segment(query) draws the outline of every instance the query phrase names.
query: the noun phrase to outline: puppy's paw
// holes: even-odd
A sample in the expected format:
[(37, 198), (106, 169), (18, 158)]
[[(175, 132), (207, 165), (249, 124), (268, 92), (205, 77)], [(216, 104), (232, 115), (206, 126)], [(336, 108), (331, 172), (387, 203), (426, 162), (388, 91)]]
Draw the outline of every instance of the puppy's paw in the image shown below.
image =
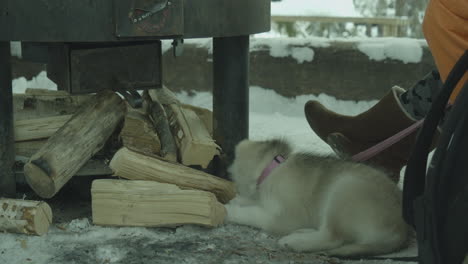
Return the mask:
[(239, 223), (239, 219), (241, 214), (241, 210), (239, 205), (233, 204), (226, 204), (225, 206), (227, 213), (226, 217), (225, 222), (235, 223)]
[(278, 244), (283, 247), (299, 252), (308, 251), (307, 245), (305, 245), (304, 240), (301, 234), (296, 233), (292, 233), (279, 239)]

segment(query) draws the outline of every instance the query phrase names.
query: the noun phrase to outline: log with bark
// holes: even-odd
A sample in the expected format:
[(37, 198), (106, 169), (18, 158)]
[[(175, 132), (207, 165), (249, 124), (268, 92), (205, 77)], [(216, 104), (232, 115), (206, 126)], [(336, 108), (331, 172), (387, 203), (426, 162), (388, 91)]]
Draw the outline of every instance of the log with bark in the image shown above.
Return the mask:
[(47, 232), (52, 221), (52, 211), (50, 207), (46, 202), (14, 199), (8, 199), (0, 198), (0, 232), (7, 232), (27, 234), (38, 235), (43, 235)]
[(164, 161), (137, 153), (126, 148), (122, 148), (115, 154), (110, 163), (110, 167), (116, 176), (132, 180), (150, 180), (165, 183), (170, 183), (186, 189), (195, 189), (207, 191), (214, 193), (220, 202), (225, 203), (235, 197), (235, 188), (233, 183), (224, 179), (178, 164)]
[(28, 183), (31, 187), (40, 197), (47, 198), (54, 196), (91, 157), (101, 149), (123, 119), (125, 112), (125, 104), (123, 100), (113, 92), (109, 91), (104, 91), (99, 93), (88, 103), (82, 106), (63, 127), (50, 137), (44, 146), (35, 154), (31, 158), (24, 168), (25, 177)]
[(216, 197), (210, 192), (195, 190), (182, 190), (175, 185), (171, 184), (160, 183), (152, 181), (136, 181), (103, 179), (93, 181), (92, 188), (92, 211), (93, 223), (97, 225), (120, 226), (139, 226), (150, 227), (177, 226), (187, 224), (193, 224), (211, 227), (215, 227), (223, 223), (226, 211), (223, 205), (217, 201)]
[(148, 112), (153, 122), (155, 130), (159, 137), (161, 145), (160, 156), (165, 160), (175, 162), (178, 160), (178, 154), (177, 147), (173, 135), (169, 126), (167, 115), (164, 108), (158, 100), (152, 99), (149, 95), (147, 90), (143, 94), (143, 98), (148, 108)]
[(194, 165), (198, 165), (203, 168), (207, 168), (208, 164), (212, 161), (215, 156), (220, 154), (220, 148), (215, 142), (212, 137), (212, 117), (209, 110), (199, 108), (193, 106), (183, 105), (169, 89), (164, 87), (161, 89), (154, 89), (147, 91), (152, 100), (160, 102), (164, 107), (168, 118), (170, 127), (179, 151), (180, 162), (185, 165), (189, 166)]

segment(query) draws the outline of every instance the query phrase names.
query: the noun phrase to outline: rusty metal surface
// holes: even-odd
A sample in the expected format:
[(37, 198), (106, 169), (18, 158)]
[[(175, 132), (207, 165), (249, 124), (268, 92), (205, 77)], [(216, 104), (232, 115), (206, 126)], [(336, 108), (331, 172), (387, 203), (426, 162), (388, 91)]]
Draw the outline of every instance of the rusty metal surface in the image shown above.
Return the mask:
[(70, 68), (70, 50), (69, 45), (61, 44), (57, 44), (53, 45), (48, 45), (48, 62), (46, 67), (47, 71), (47, 76), (55, 83), (56, 83), (59, 89), (71, 92), (71, 85), (70, 81), (71, 77)]
[[(175, 36), (181, 36), (185, 38), (206, 37), (218, 37), (247, 35), (270, 30), (270, 0), (168, 0), (172, 3), (161, 10), (153, 7), (167, 0), (89, 0), (85, 1), (69, 0), (1, 0), (0, 5), (0, 41), (9, 41), (13, 40), (37, 42), (91, 42), (118, 41), (131, 36), (133, 40), (143, 40), (165, 38), (171, 38)], [(144, 18), (141, 22), (133, 23), (136, 18)]]
[(115, 39), (113, 27), (113, 16), (112, 1), (94, 0), (87, 1), (65, 0), (2, 0), (0, 3), (0, 19), (3, 23), (0, 26), (0, 38), (3, 40), (16, 40), (41, 42), (44, 41), (54, 42), (65, 41), (97, 41), (109, 39)]
[(131, 1), (125, 0), (115, 0), (115, 7), (116, 34), (118, 38), (132, 37), (170, 36), (173, 35), (179, 36), (184, 34), (183, 28), (184, 30), (183, 0), (135, 0)]
[(161, 41), (150, 41), (152, 42), (86, 43), (79, 43), (65, 44), (53, 43), (48, 45), (48, 51), (47, 74), (50, 79), (56, 83), (60, 90), (64, 90), (74, 94), (93, 93), (110, 87), (128, 90), (138, 90), (161, 87), (162, 83), (161, 48)]
[(270, 0), (186, 0), (184, 5), (185, 13), (184, 37), (188, 38), (203, 37), (221, 37), (246, 35), (268, 31), (270, 30)]
[(121, 88), (129, 90), (154, 88), (161, 87), (162, 83), (161, 62), (161, 43), (158, 41), (152, 43), (142, 44), (129, 43), (125, 45), (116, 46), (92, 47), (83, 46), (77, 47), (72, 44), (70, 52), (70, 66), (71, 76), (70, 81), (71, 85), (70, 92), (74, 94), (97, 92), (104, 89), (108, 89), (110, 85), (120, 85)]

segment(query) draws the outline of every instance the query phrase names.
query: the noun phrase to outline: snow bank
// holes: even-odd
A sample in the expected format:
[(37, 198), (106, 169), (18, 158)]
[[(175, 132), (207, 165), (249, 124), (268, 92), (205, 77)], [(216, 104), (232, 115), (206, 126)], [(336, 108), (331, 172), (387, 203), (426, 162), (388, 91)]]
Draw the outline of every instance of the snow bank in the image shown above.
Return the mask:
[[(312, 61), (315, 53), (312, 47), (326, 47), (330, 46), (329, 40), (325, 38), (282, 38), (251, 38), (250, 43), (250, 51), (269, 50), (272, 57), (292, 57), (299, 63), (308, 62)], [(209, 55), (213, 53), (212, 40), (204, 38), (202, 39), (188, 39), (184, 41), (184, 44), (193, 45), (198, 48), (206, 49)], [(168, 40), (162, 40), (162, 52), (163, 54), (169, 51), (172, 47), (171, 45), (172, 41)]]
[[(426, 40), (406, 38), (340, 38), (332, 39), (318, 37), (298, 38), (266, 37), (260, 37), (256, 36), (251, 38), (250, 43), (250, 52), (268, 50), (270, 56), (280, 58), (289, 57), (293, 58), (300, 64), (306, 62), (312, 62), (316, 53), (313, 48), (325, 48), (333, 46), (335, 43), (352, 42), (356, 43), (356, 49), (367, 55), (370, 60), (381, 61), (387, 59), (392, 59), (401, 61), (404, 63), (420, 63), (423, 55), (423, 48), (427, 47)], [(191, 39), (185, 40), (185, 44), (194, 45), (199, 48), (207, 49), (208, 54), (212, 54), (213, 50), (211, 39)], [(162, 52), (164, 53), (170, 50), (172, 41), (165, 39), (162, 43)]]
[(387, 59), (401, 60), (404, 63), (418, 63), (421, 61), (423, 53), (423, 46), (427, 45), (425, 41), (416, 39), (404, 38), (378, 38), (374, 39), (370, 39), (364, 40), (359, 42), (357, 48), (369, 57), (369, 59), (379, 61)]
[(23, 93), (25, 92), (27, 88), (39, 88), (44, 89), (57, 90), (57, 85), (53, 82), (47, 77), (47, 73), (44, 71), (40, 72), (37, 76), (32, 78), (31, 80), (27, 80), (26, 78), (22, 77), (15, 79), (12, 81), (13, 93)]
[(292, 57), (300, 64), (304, 62), (310, 62), (313, 60), (315, 53), (313, 47), (330, 47), (330, 41), (325, 38), (321, 38), (315, 37), (317, 38), (251, 38), (250, 51), (254, 51), (269, 50), (270, 56), (275, 57)]
[(310, 62), (313, 60), (314, 56), (314, 50), (310, 48), (306, 47), (293, 47), (291, 50), (291, 57), (292, 57), (300, 64), (304, 62)]

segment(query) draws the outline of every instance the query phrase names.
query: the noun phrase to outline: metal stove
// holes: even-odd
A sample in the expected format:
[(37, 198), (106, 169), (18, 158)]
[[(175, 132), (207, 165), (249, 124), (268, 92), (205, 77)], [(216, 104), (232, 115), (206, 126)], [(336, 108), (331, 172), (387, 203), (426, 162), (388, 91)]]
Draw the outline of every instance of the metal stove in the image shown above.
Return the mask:
[(248, 137), (248, 98), (249, 34), (268, 31), (270, 27), (270, 0), (1, 0), (0, 5), (0, 196), (11, 196), (15, 194), (15, 178), (12, 170), (15, 157), (14, 148), (10, 50), (9, 41), (22, 41), (23, 58), (33, 61), (47, 63), (47, 72), (50, 79), (57, 83), (59, 89), (75, 94), (96, 92), (110, 87), (132, 95), (135, 90), (162, 87), (161, 47), (161, 39), (172, 39), (174, 55), (179, 56), (182, 52), (184, 38), (213, 38), (213, 86), (214, 137), (226, 152), (228, 160), (232, 159), (234, 146), (241, 140)]

